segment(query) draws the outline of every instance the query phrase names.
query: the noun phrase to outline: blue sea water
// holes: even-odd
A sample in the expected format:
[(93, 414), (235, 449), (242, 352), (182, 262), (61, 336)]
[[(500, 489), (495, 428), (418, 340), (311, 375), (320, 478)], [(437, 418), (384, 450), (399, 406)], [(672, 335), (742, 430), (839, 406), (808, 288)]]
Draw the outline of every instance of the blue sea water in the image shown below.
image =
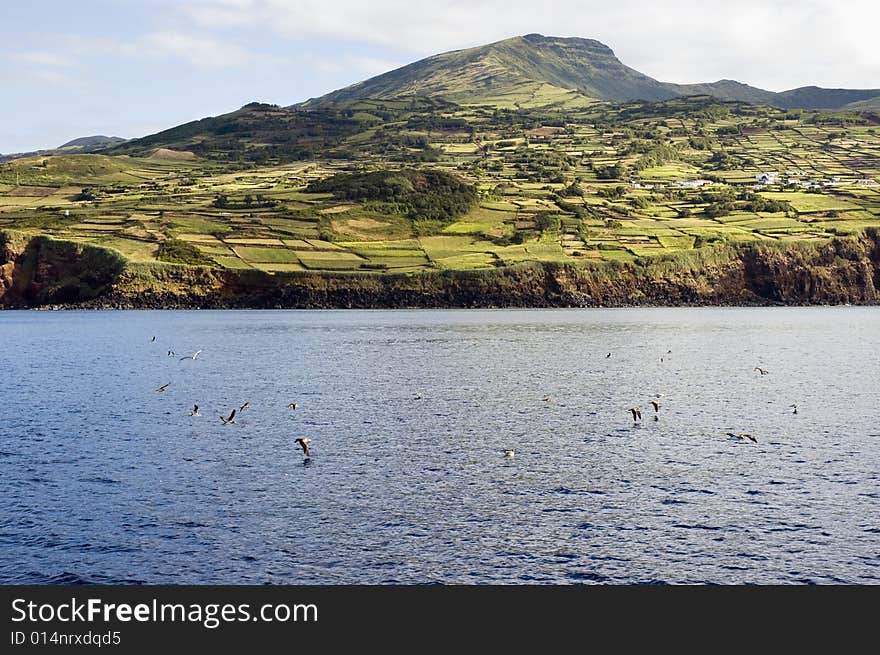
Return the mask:
[[(0, 583), (367, 583), (878, 583), (880, 579), (880, 310), (873, 307), (571, 310), (0, 312), (0, 356), (6, 389), (0, 412)], [(312, 458), (305, 464), (296, 437), (312, 438)], [(229, 426), (219, 419), (246, 402), (252, 404)], [(728, 432), (753, 434), (758, 443), (727, 437)], [(628, 408), (640, 406), (643, 421), (635, 424)], [(656, 422), (650, 399), (661, 403)], [(197, 359), (179, 359), (200, 349)]]

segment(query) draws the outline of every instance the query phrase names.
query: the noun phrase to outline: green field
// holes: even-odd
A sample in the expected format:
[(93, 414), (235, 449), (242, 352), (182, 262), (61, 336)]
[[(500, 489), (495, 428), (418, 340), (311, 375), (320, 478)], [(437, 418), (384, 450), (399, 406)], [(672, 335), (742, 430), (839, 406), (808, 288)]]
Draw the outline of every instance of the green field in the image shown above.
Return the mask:
[[(176, 142), (126, 146), (128, 154), (85, 154), (17, 159), (0, 165), (0, 229), (105, 245), (140, 263), (156, 262), (162, 242), (172, 238), (196, 248), (202, 263), (229, 268), (258, 268), (267, 272), (328, 271), (401, 272), (480, 269), (528, 262), (631, 261), (723, 243), (822, 240), (880, 225), (880, 121), (867, 114), (779, 110), (700, 98), (611, 106), (538, 84), (489, 105), (358, 101), (343, 127), (312, 117), (293, 127), (289, 148), (262, 152), (264, 144), (241, 137), (232, 145), (215, 134), (179, 134)], [(328, 183), (352, 174), (368, 180), (370, 172), (384, 172), (383, 187), (350, 194)], [(430, 190), (419, 181), (433, 171), (449, 175), (462, 189)], [(237, 111), (236, 120), (267, 121), (281, 110)], [(771, 184), (757, 186), (756, 175), (773, 173)]]

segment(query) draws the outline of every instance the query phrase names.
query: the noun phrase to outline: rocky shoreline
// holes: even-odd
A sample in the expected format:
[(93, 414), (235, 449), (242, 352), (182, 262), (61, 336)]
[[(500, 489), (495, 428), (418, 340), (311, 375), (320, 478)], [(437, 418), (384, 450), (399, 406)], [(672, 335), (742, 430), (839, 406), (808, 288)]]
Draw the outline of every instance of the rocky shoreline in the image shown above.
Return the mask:
[(0, 307), (51, 309), (312, 309), (622, 307), (689, 306), (880, 305), (880, 233), (875, 229), (825, 242), (711, 247), (682, 256), (641, 260), (629, 264), (535, 263), (478, 271), (439, 271), (407, 275), (366, 273), (303, 273), (271, 274), (254, 270), (240, 271), (171, 265), (141, 266), (129, 264), (115, 251), (85, 244), (0, 233)]

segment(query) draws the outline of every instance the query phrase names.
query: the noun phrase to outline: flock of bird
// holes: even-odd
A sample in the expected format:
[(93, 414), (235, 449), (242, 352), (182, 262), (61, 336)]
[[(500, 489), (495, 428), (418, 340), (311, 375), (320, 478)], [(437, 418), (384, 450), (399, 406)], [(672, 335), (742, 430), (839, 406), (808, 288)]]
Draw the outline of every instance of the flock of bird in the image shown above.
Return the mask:
[[(758, 443), (757, 438), (750, 434), (746, 433), (740, 433), (726, 432), (727, 436), (734, 438), (740, 441), (750, 441), (754, 443)], [(662, 398), (662, 394), (656, 394), (654, 398), (650, 402), (654, 410), (653, 421), (659, 421), (659, 412), (661, 405), (656, 399)], [(634, 424), (638, 424), (642, 419), (641, 407), (635, 406), (628, 410), (632, 415)], [(759, 373), (762, 377), (769, 374), (768, 370), (761, 367), (756, 367), (752, 370)], [(794, 414), (798, 414), (798, 405), (794, 403), (787, 407), (792, 408)], [(607, 353), (606, 358), (612, 357), (612, 353)], [(668, 350), (666, 354), (671, 354), (672, 350)], [(663, 362), (665, 358), (661, 357), (659, 361)]]
[[(220, 415), (221, 422), (225, 425), (236, 424), (235, 417), (251, 407), (248, 401), (239, 407), (232, 409), (231, 413), (227, 416)], [(307, 437), (300, 437), (293, 440), (302, 450), (305, 462), (309, 461), (311, 457), (310, 444), (312, 440)], [(661, 405), (659, 400), (664, 394), (655, 394), (654, 398), (649, 401), (654, 411), (653, 416), (653, 421), (659, 421)], [(727, 432), (727, 436), (742, 441), (759, 442), (752, 434)], [(634, 424), (639, 424), (643, 418), (640, 406), (634, 406), (628, 409), (632, 416)], [(179, 358), (179, 361), (190, 360), (196, 360), (202, 350), (197, 350), (189, 355)], [(194, 404), (189, 416), (197, 417), (201, 416), (199, 404)], [(508, 458), (514, 457), (516, 453), (515, 449), (501, 449), (501, 453)], [(167, 383), (153, 390), (157, 393), (164, 393), (172, 384)], [(769, 374), (769, 370), (755, 366), (754, 371), (759, 373), (762, 377)], [(788, 406), (793, 410), (793, 414), (798, 414), (798, 405), (794, 403)], [(286, 406), (292, 410), (297, 410), (297, 403), (291, 402)], [(168, 357), (177, 356), (173, 350), (167, 350)], [(553, 399), (548, 395), (541, 399), (547, 403)], [(608, 352), (605, 358), (611, 359), (614, 353)], [(422, 394), (416, 394), (413, 399), (422, 399)], [(151, 343), (155, 342), (158, 337), (152, 336)], [(672, 350), (668, 350), (666, 354), (671, 354)], [(663, 362), (665, 358), (661, 357), (659, 361)]]
[[(649, 401), (654, 411), (653, 416), (653, 421), (659, 421), (661, 405), (659, 399), (663, 397), (663, 394), (655, 394), (654, 398)], [(749, 441), (753, 443), (758, 443), (757, 438), (749, 433), (739, 433), (727, 432), (726, 435), (739, 441)], [(627, 410), (631, 413), (634, 425), (638, 425), (642, 420), (642, 412), (640, 406), (634, 406)], [(504, 449), (500, 451), (505, 457), (513, 457), (516, 451), (512, 449)], [(756, 366), (753, 370), (759, 373), (762, 377), (769, 374), (769, 370)], [(794, 403), (788, 406), (794, 415), (798, 413), (798, 405)], [(547, 395), (542, 398), (543, 402), (548, 402), (552, 401), (551, 396)], [(613, 357), (613, 353), (609, 352), (605, 356), (606, 360)], [(658, 359), (662, 363), (666, 359), (662, 356)], [(666, 355), (672, 354), (672, 350), (667, 350)]]
[[(236, 416), (251, 408), (250, 402), (246, 402), (237, 408), (233, 408), (228, 416), (220, 415), (220, 419), (223, 425), (227, 425), (236, 424)], [(311, 457), (311, 453), (310, 444), (312, 440), (306, 437), (295, 438), (294, 442), (303, 450), (304, 462), (308, 462)], [(192, 417), (198, 417), (202, 416), (199, 405), (194, 403), (189, 415)], [(179, 361), (190, 360), (196, 360), (202, 351), (198, 350), (189, 355), (179, 358)], [(171, 385), (170, 381), (153, 390), (156, 393), (164, 393)], [(290, 409), (295, 411), (298, 406), (296, 402), (291, 402), (286, 406)], [(166, 352), (168, 357), (176, 357), (176, 353), (170, 349)], [(158, 336), (152, 336), (150, 343), (155, 343)]]

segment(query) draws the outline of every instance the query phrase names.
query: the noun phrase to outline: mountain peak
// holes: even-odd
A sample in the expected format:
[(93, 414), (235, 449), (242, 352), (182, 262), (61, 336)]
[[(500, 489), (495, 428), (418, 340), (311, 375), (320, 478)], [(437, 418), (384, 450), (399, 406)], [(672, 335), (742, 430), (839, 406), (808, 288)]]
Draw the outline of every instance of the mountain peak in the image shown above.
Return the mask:
[(599, 100), (666, 99), (677, 95), (663, 88), (661, 83), (622, 64), (609, 47), (596, 40), (576, 37), (555, 37), (534, 33), (509, 38), (482, 46), (438, 54), (307, 102), (306, 106), (324, 105), (370, 98), (378, 99), (418, 95), (438, 97), (462, 104), (493, 104), (499, 106), (534, 106), (541, 103)]
[(609, 47), (597, 40), (578, 37), (561, 37), (530, 33), (479, 46), (435, 55), (303, 103), (303, 107), (324, 106), (370, 99), (409, 98), (415, 96), (438, 98), (462, 105), (486, 105), (508, 108), (546, 107), (569, 108), (582, 106), (596, 100), (623, 102), (637, 100), (656, 101), (691, 95), (708, 95), (724, 101), (737, 101), (783, 107), (836, 108), (852, 103), (877, 102), (879, 90), (838, 90), (809, 87), (778, 93), (764, 90), (727, 78), (712, 83), (692, 84), (663, 83), (623, 64)]
[(537, 46), (556, 45), (566, 45), (587, 47), (614, 56), (612, 49), (600, 41), (592, 39), (580, 37), (567, 37), (547, 36), (536, 33), (520, 36), (519, 38), (526, 42)]
[(80, 137), (67, 142), (58, 147), (58, 149), (69, 148), (92, 149), (97, 149), (114, 145), (124, 142), (126, 139), (114, 136), (96, 135), (92, 136)]

